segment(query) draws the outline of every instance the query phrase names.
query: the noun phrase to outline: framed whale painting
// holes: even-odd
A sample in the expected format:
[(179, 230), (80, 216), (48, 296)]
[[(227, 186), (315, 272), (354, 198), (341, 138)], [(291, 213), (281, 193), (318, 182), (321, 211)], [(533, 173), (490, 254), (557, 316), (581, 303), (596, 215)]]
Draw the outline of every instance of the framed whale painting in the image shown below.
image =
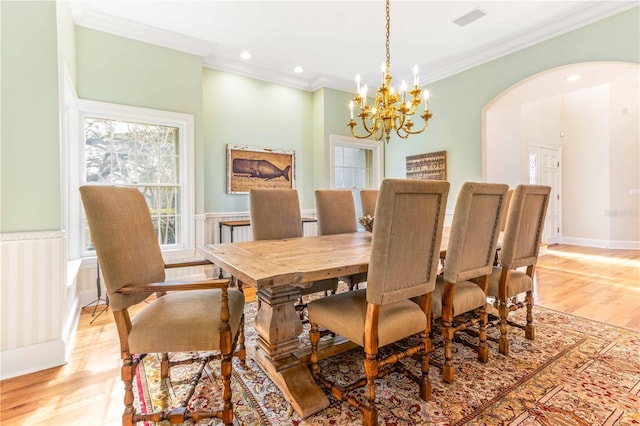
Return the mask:
[(295, 151), (291, 150), (272, 149), (246, 146), (229, 145), (227, 147), (227, 194), (247, 194), (251, 188), (279, 188), (290, 189), (295, 188)]

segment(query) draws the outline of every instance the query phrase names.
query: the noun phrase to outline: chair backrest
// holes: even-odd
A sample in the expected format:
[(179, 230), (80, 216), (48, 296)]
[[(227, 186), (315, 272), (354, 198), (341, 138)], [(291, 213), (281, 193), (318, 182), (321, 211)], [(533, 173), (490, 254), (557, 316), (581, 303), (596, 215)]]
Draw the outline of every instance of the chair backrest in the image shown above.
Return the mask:
[(495, 252), (499, 237), (501, 216), (504, 207), (508, 186), (504, 184), (465, 182), (461, 189), (455, 207), (450, 233), (443, 273), (444, 280), (452, 283), (491, 274), (495, 257)]
[(510, 204), (511, 199), (513, 195), (514, 190), (510, 189), (509, 189), (506, 196), (505, 203), (502, 214), (501, 219), (500, 231), (504, 231), (506, 226), (506, 222)]
[(164, 261), (148, 207), (143, 195), (138, 189), (107, 186), (87, 185), (80, 188), (81, 195), (91, 235), (91, 240), (95, 248), (112, 310), (121, 310), (140, 302), (150, 295), (150, 293), (127, 295), (116, 293), (119, 289), (128, 284), (141, 284), (165, 281)]
[(357, 226), (355, 212), (355, 205), (351, 190), (324, 189), (315, 191), (316, 208), (318, 223), (318, 235), (325, 235), (354, 232), (357, 232)]
[(385, 179), (382, 184), (376, 207), (366, 293), (368, 302), (379, 305), (390, 303), (426, 294), (434, 290), (449, 187), (449, 183), (445, 181), (434, 181), (399, 179)]
[(510, 206), (503, 238), (501, 252), (501, 265), (505, 268), (517, 268), (536, 264), (543, 231), (551, 187), (539, 185), (518, 185), (515, 190)]
[(251, 189), (249, 194), (250, 204), (250, 219), (253, 237), (254, 240), (269, 240), (282, 239), (302, 236), (302, 228), (300, 208), (297, 190), (293, 189)]
[(374, 189), (368, 190), (361, 190), (360, 194), (362, 213), (363, 216), (375, 216), (375, 211), (377, 199), (380, 190)]

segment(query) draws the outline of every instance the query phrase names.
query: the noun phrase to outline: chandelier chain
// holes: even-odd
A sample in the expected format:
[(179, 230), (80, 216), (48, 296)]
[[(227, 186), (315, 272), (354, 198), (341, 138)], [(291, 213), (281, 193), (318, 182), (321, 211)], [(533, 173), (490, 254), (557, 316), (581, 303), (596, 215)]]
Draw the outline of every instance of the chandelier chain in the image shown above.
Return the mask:
[[(353, 136), (359, 139), (363, 139), (371, 137), (376, 140), (384, 140), (388, 143), (393, 132), (401, 139), (406, 139), (411, 135), (422, 133), (427, 127), (428, 123), (432, 116), (428, 108), (428, 91), (420, 89), (420, 79), (416, 65), (413, 70), (414, 81), (412, 88), (403, 80), (399, 90), (395, 90), (391, 84), (392, 78), (390, 70), (390, 0), (386, 0), (386, 62), (382, 68), (382, 83), (375, 93), (373, 103), (369, 105), (367, 92), (368, 88), (366, 84), (361, 86), (360, 75), (356, 75), (356, 94), (349, 104), (350, 114), (350, 120), (347, 124)], [(424, 93), (424, 111), (419, 116), (422, 120), (422, 127), (414, 128), (413, 116), (418, 114), (418, 110), (423, 100)], [(356, 130), (358, 124), (355, 120), (354, 115), (360, 120), (365, 134), (359, 134)], [(354, 114), (354, 107), (359, 111)]]
[(386, 64), (388, 70), (390, 67), (390, 0), (387, 0), (386, 3)]

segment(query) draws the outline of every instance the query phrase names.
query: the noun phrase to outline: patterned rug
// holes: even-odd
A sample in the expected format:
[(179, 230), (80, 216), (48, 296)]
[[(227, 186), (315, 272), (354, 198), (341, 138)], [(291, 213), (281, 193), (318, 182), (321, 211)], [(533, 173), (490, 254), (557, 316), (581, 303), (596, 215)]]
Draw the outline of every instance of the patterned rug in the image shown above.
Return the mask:
[[(510, 326), (510, 355), (504, 356), (498, 353), (499, 330), (495, 327), (489, 328), (489, 362), (483, 365), (477, 361), (475, 351), (461, 342), (454, 342), (455, 384), (448, 385), (441, 380), (442, 348), (436, 349), (431, 355), (432, 401), (425, 402), (417, 398), (418, 387), (403, 375), (394, 373), (377, 381), (377, 398), (380, 424), (389, 426), (418, 425), (640, 425), (640, 333), (543, 308), (535, 307), (536, 341), (525, 340), (523, 330)], [(292, 409), (281, 393), (252, 360), (247, 358), (247, 369), (234, 360), (233, 387), (234, 423), (240, 425), (362, 425), (360, 412), (329, 396), (330, 406), (314, 416), (302, 419)], [(162, 387), (158, 372), (159, 359), (149, 354), (142, 364), (135, 385), (136, 403), (144, 412), (180, 402), (181, 394), (188, 385), (191, 366), (175, 366)], [(357, 348), (320, 363), (323, 374), (346, 378), (362, 375), (363, 350)], [(219, 406), (219, 363), (214, 361), (207, 366), (205, 381), (197, 390), (192, 406), (202, 408)], [(252, 345), (256, 336), (252, 326), (257, 304), (251, 303), (245, 308), (247, 345)], [(524, 323), (524, 308), (511, 314), (515, 322)], [(417, 363), (408, 359), (406, 366), (417, 370)], [(473, 343), (475, 338), (464, 333), (456, 333)], [(300, 339), (308, 343), (305, 332)], [(216, 420), (199, 424), (218, 424)], [(433, 341), (438, 346), (437, 335)]]

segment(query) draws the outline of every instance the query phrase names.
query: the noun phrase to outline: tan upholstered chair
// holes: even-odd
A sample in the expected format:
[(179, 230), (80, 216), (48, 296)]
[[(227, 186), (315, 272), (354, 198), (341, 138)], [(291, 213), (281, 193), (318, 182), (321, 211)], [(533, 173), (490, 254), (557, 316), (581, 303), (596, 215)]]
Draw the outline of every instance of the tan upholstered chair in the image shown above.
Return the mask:
[[(250, 217), (252, 232), (254, 240), (270, 240), (290, 238), (303, 236), (299, 200), (297, 190), (293, 189), (251, 189), (249, 194), (250, 204)], [(319, 292), (336, 291), (338, 280), (334, 278), (314, 282), (308, 288), (299, 288), (301, 296)], [(302, 318), (305, 304), (300, 302), (296, 307)]]
[[(501, 337), (499, 343), (499, 352), (507, 356), (509, 350), (509, 342), (507, 336), (508, 316), (510, 312), (526, 306), (527, 312), (525, 331), (525, 338), (534, 340), (533, 311), (533, 278), (538, 256), (551, 188), (547, 186), (533, 185), (518, 185), (511, 200), (502, 242), (500, 267), (495, 267), (491, 276), (487, 295), (494, 298), (499, 312)], [(526, 293), (524, 304), (517, 300), (517, 295)], [(526, 273), (516, 269), (526, 267)]]
[[(311, 326), (310, 336), (311, 346), (311, 368), (316, 380), (330, 388), (333, 395), (362, 411), (365, 425), (377, 425), (375, 379), (402, 365), (400, 359), (418, 354), (420, 358), (421, 373), (417, 378), (420, 386), (419, 397), (429, 401), (431, 394), (431, 385), (429, 380), (430, 320), (431, 295), (435, 284), (449, 182), (424, 181), (400, 179), (386, 179), (382, 184), (376, 209), (368, 274), (367, 288), (337, 294), (310, 302), (308, 307)], [(364, 348), (366, 356), (364, 363), (366, 380), (362, 379), (347, 387), (341, 387), (322, 377), (318, 363), (319, 325), (350, 340)], [(383, 359), (379, 357), (378, 349), (415, 334), (419, 334), (418, 344), (400, 351), (395, 350)], [(350, 392), (366, 384), (366, 400), (362, 401)], [(419, 305), (411, 301), (412, 297), (419, 297)]]
[[(325, 190), (315, 190), (315, 196), (319, 235), (326, 235), (357, 232), (355, 208), (352, 192), (349, 190), (325, 189)], [(361, 273), (348, 276), (339, 277), (339, 279), (347, 284), (350, 290), (356, 287), (361, 283), (366, 281), (367, 273)]]
[(505, 230), (508, 213), (510, 204), (513, 194), (514, 190), (510, 189), (509, 189), (506, 196), (504, 209), (502, 214), (500, 227), (500, 231), (504, 231)]
[[(231, 425), (233, 420), (231, 389), (232, 355), (237, 342), (243, 340), (242, 331), (244, 296), (240, 291), (227, 288), (229, 280), (211, 280), (200, 282), (165, 282), (165, 265), (146, 201), (138, 189), (101, 186), (82, 186), (80, 190), (93, 242), (104, 279), (119, 336), (122, 362), (121, 374), (125, 389), (125, 409), (122, 419), (123, 426), (143, 421), (182, 423), (190, 419), (194, 420), (215, 417), (221, 419), (224, 424)], [(132, 386), (139, 362), (148, 353), (162, 353), (161, 377), (166, 378), (173, 363), (168, 356), (169, 352), (197, 352), (208, 352), (199, 358), (200, 366), (182, 405), (171, 410), (144, 414), (136, 412), (133, 405), (134, 397)], [(190, 410), (187, 405), (205, 365), (214, 358), (220, 358), (223, 383), (223, 407), (219, 410)], [(160, 296), (131, 318), (128, 309), (149, 297), (154, 292)], [(194, 266), (205, 262), (192, 262), (173, 266)], [(239, 355), (244, 362), (243, 344)]]
[[(513, 194), (513, 190), (509, 189), (507, 193), (505, 201), (506, 201), (501, 218), (500, 231), (503, 232), (505, 228), (510, 202)], [(501, 244), (499, 241), (496, 251), (494, 263), (494, 266), (498, 266), (500, 263), (500, 258)]]
[[(479, 183), (466, 182), (462, 187), (456, 203), (444, 265), (443, 274), (438, 277), (432, 301), (432, 312), (434, 318), (442, 317), (441, 326), (444, 348), (443, 380), (448, 383), (454, 382), (454, 369), (452, 361), (452, 341), (455, 333), (479, 322), (478, 361), (488, 362), (488, 350), (486, 342), (486, 328), (488, 319), (486, 310), (487, 288), (493, 265), (499, 234), (501, 215), (504, 205), (508, 186), (501, 184)], [(468, 321), (458, 316), (473, 311), (472, 318)]]
[(360, 194), (362, 213), (363, 217), (368, 215), (373, 217), (375, 214), (376, 203), (379, 191), (380, 190), (374, 189), (368, 190), (361, 190)]

